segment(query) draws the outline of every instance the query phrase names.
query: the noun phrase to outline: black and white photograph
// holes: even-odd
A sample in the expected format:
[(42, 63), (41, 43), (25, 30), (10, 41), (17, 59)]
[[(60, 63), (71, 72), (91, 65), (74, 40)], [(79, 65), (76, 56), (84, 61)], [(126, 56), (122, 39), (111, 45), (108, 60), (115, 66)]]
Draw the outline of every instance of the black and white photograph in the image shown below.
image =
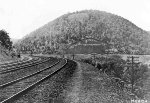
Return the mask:
[(0, 0), (0, 103), (150, 103), (150, 0)]

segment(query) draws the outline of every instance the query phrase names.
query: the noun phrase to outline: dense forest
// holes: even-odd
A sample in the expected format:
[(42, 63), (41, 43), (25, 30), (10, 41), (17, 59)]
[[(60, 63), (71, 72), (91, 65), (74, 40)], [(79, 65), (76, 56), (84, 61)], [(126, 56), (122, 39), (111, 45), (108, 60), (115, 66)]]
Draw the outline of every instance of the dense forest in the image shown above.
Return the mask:
[(74, 53), (74, 51), (78, 51), (78, 53), (86, 53), (87, 50), (89, 54), (89, 48), (89, 47), (93, 46), (93, 48), (98, 48), (96, 49), (92, 49), (90, 52), (103, 53), (107, 50), (115, 50), (119, 53), (123, 53), (132, 54), (130, 53), (139, 54), (148, 54), (150, 50), (149, 47), (150, 44), (149, 39), (150, 37), (148, 33), (135, 25), (129, 21), (119, 16), (109, 13), (101, 11), (95, 10), (85, 10), (83, 11), (79, 11), (62, 15), (62, 16), (52, 21), (38, 29), (25, 36), (22, 40), (18, 41), (15, 45), (18, 49), (19, 50), (23, 52), (27, 51), (31, 51), (34, 53), (53, 53), (57, 51), (65, 53)]

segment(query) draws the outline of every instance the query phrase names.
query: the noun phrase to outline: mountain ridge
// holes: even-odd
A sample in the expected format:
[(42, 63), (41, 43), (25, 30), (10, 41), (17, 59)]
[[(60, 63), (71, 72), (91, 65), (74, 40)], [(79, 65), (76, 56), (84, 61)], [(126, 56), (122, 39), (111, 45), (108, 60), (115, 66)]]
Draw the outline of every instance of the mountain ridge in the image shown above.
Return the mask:
[[(94, 41), (93, 43), (102, 44), (105, 48), (106, 49), (110, 49), (114, 48), (118, 50), (120, 52), (130, 53), (136, 51), (140, 54), (149, 52), (149, 39), (150, 37), (147, 32), (143, 30), (128, 20), (123, 18), (123, 17), (102, 11), (94, 10), (82, 10), (84, 11), (79, 11), (71, 13), (65, 14), (46, 24), (38, 29), (37, 29), (26, 36), (22, 39), (19, 45), (25, 48), (31, 44), (30, 49), (36, 52), (36, 50), (42, 52), (44, 52), (40, 50), (40, 48), (45, 49), (49, 49), (45, 51), (47, 51), (53, 49), (57, 50), (61, 48), (62, 50), (62, 45), (75, 44), (79, 43), (83, 44)], [(37, 44), (36, 46), (34, 45)]]

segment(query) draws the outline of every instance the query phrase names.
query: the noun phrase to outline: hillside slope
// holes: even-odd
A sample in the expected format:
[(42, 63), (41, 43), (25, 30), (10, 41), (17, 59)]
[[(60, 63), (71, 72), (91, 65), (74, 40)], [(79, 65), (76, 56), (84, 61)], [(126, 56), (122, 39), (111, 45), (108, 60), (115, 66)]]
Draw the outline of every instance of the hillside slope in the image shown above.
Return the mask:
[[(148, 33), (135, 25), (129, 21), (119, 16), (112, 14), (96, 10), (84, 10), (84, 11), (69, 13), (62, 16), (52, 21), (38, 29), (32, 32), (23, 38), (20, 42), (16, 43), (16, 46), (21, 50), (31, 50), (38, 53), (43, 52), (52, 52), (56, 50), (60, 50), (60, 49), (64, 51), (68, 49), (69, 49), (70, 45), (72, 46), (80, 44), (80, 45), (84, 44), (88, 45), (89, 44), (94, 44), (102, 46), (103, 50), (110, 49), (116, 49), (120, 53), (133, 53), (140, 54), (149, 53), (150, 49), (150, 43), (149, 41), (150, 37)], [(80, 46), (78, 52), (82, 51), (83, 46)], [(96, 49), (97, 52), (102, 49), (100, 47), (98, 51), (98, 49)], [(95, 52), (94, 49), (90, 52)]]

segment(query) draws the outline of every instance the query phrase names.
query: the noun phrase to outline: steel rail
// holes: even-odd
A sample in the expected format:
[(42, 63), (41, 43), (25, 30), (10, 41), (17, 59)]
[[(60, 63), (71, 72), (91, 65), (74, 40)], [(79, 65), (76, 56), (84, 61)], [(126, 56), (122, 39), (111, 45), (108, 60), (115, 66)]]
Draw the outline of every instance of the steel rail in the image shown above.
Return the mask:
[(29, 61), (17, 63), (14, 65), (9, 65), (7, 66), (6, 64), (6, 67), (2, 67), (4, 68), (0, 71), (6, 70), (7, 68), (7, 70), (13, 68), (20, 66), (27, 65), (32, 62), (34, 63), (35, 62), (39, 62), (37, 61), (41, 60), (41, 58), (37, 58), (35, 59), (35, 58)]
[(21, 78), (19, 78), (17, 79), (4, 84), (0, 85), (0, 88), (7, 86), (8, 86), (19, 81), (27, 78), (35, 75), (42, 72), (43, 71), (44, 71), (58, 64), (60, 61), (58, 60), (57, 62), (48, 67), (38, 71), (34, 73), (28, 75)]
[(27, 63), (31, 61), (38, 60), (40, 58), (31, 58), (27, 60), (24, 60), (17, 62), (13, 64), (11, 64), (0, 66), (0, 68), (6, 68), (14, 66), (20, 65), (24, 63)]
[(2, 70), (1, 69), (0, 74), (2, 74), (15, 71), (18, 70), (19, 70), (29, 67), (34, 66), (38, 64), (41, 64), (48, 61), (49, 60), (51, 59), (49, 57), (48, 59), (41, 61), (41, 60), (34, 63), (35, 62), (31, 63), (31, 62), (27, 64), (23, 65), (19, 67), (10, 68), (10, 69)]
[(23, 95), (25, 93), (30, 90), (37, 85), (43, 81), (47, 79), (51, 76), (56, 73), (67, 65), (68, 61), (69, 60), (65, 59), (64, 58), (65, 62), (61, 67), (54, 71), (49, 74), (41, 79), (34, 83), (22, 90), (17, 93), (2, 101), (0, 103), (12, 103), (12, 101), (17, 100), (15, 99), (19, 98), (19, 96)]
[(20, 63), (25, 62), (33, 59), (31, 58), (28, 59), (26, 60), (27, 59), (13, 61), (12, 62), (0, 64), (0, 67), (10, 66)]

